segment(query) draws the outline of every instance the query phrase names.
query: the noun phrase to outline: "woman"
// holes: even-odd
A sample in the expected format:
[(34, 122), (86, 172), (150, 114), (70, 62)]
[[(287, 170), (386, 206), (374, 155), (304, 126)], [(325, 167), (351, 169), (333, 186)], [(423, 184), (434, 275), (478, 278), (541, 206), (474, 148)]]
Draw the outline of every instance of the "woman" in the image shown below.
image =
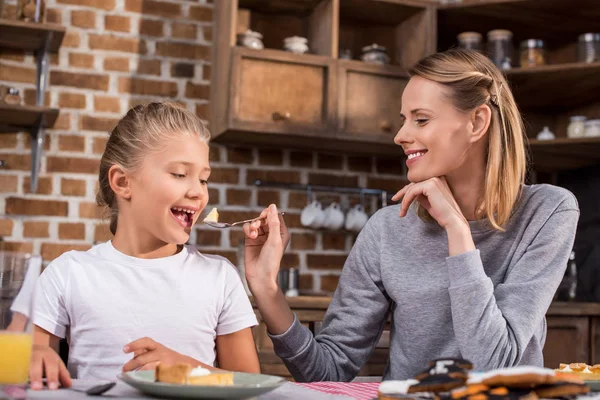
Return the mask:
[(339, 284), (323, 322), (323, 330), (315, 337), (293, 315), (276, 283), (280, 259), (289, 237), (273, 206), (266, 212), (268, 225), (262, 227), (257, 223), (246, 225), (246, 273), (250, 288), (273, 340), (276, 352), (297, 380), (308, 381), (330, 380), (348, 381), (353, 379), (377, 343), (389, 311), (392, 317), (389, 360), (384, 379), (407, 379), (421, 371), (431, 359), (442, 357), (461, 357), (472, 361), (477, 371), (519, 365), (543, 365), (542, 353), (546, 332), (545, 314), (563, 275), (574, 239), (579, 213), (575, 197), (567, 190), (547, 185), (525, 185), (526, 157), (522, 120), (507, 82), (498, 69), (482, 54), (461, 50), (451, 50), (426, 57), (413, 68), (402, 98), (403, 124), (394, 140), (406, 153), (409, 183), (393, 197), (402, 204), (381, 209), (369, 221), (359, 236), (345, 264)]

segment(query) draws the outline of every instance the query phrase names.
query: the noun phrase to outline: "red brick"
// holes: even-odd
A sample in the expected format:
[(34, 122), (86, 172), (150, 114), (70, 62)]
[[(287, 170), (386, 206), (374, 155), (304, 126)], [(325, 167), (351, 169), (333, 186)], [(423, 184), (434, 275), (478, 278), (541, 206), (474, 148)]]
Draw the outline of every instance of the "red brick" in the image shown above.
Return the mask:
[(146, 75), (153, 75), (160, 76), (161, 72), (161, 61), (153, 59), (140, 59), (138, 62), (138, 67), (136, 71), (137, 74)]
[(35, 69), (29, 68), (25, 68), (13, 65), (7, 65), (0, 62), (0, 81), (20, 82), (25, 83), (30, 83), (34, 84), (36, 81)]
[(75, 179), (63, 178), (61, 180), (61, 194), (67, 196), (85, 196), (86, 192), (86, 180)]
[(171, 28), (172, 33), (171, 34), (172, 37), (182, 39), (190, 39), (195, 40), (197, 36), (197, 29), (196, 25), (192, 24), (186, 24), (179, 22), (173, 22)]
[(339, 275), (322, 275), (320, 278), (320, 282), (321, 290), (327, 292), (331, 293), (335, 292), (336, 289), (338, 285), (340, 277)]
[(81, 223), (60, 223), (58, 229), (59, 239), (64, 240), (85, 240), (85, 224)]
[(25, 58), (26, 52), (22, 50), (8, 49), (2, 48), (4, 49), (0, 49), (0, 60), (3, 60), (19, 62), (24, 62)]
[(311, 233), (292, 233), (291, 238), (291, 250), (314, 250), (316, 245), (316, 238), (315, 234)]
[(310, 173), (308, 181), (310, 184), (317, 185), (339, 186), (346, 187), (358, 187), (358, 176), (339, 175), (327, 174), (314, 173)]
[(335, 255), (313, 254), (307, 254), (307, 264), (310, 269), (337, 269), (341, 270), (342, 269), (347, 257), (346, 255)]
[(226, 183), (235, 184), (239, 183), (239, 168), (230, 168), (222, 167), (216, 168), (211, 172), (210, 181), (212, 183)]
[(210, 59), (211, 53), (210, 46), (206, 46), (174, 42), (156, 42), (156, 55), (158, 56), (185, 59), (207, 60)]
[(71, 25), (76, 26), (74, 27), (93, 29), (96, 27), (96, 17), (97, 13), (95, 11), (87, 10), (71, 10)]
[(73, 250), (80, 251), (84, 251), (88, 250), (91, 246), (86, 244), (69, 244), (47, 243), (42, 243), (41, 250), (41, 255), (44, 261), (50, 261), (55, 259), (65, 252)]
[(96, 154), (102, 154), (105, 150), (108, 139), (108, 137), (104, 138), (105, 137), (100, 138), (96, 137), (93, 141), (93, 152)]
[(90, 34), (88, 37), (89, 48), (93, 50), (97, 49), (141, 54), (146, 54), (147, 49), (144, 41), (137, 38), (130, 38), (108, 35), (102, 35)]
[(300, 263), (298, 254), (290, 253), (285, 253), (282, 258), (281, 265), (282, 268), (298, 268)]
[(142, 36), (143, 35), (158, 37), (162, 37), (164, 34), (164, 25), (163, 21), (159, 20), (147, 19), (143, 19), (140, 21), (139, 32)]
[(376, 172), (380, 174), (405, 175), (404, 166), (404, 162), (403, 157), (399, 156), (397, 157), (378, 157), (376, 160)]
[(0, 236), (11, 236), (14, 224), (13, 220), (7, 219), (0, 219)]
[(101, 219), (104, 215), (104, 208), (100, 207), (96, 203), (86, 202), (84, 203), (80, 203), (79, 208), (79, 217), (81, 218), (96, 219)]
[(204, 64), (203, 67), (203, 71), (202, 78), (205, 80), (210, 81), (211, 79), (211, 66), (207, 64)]
[(80, 129), (84, 130), (97, 131), (106, 131), (104, 132), (112, 131), (117, 124), (119, 120), (115, 118), (94, 117), (87, 115), (83, 115), (80, 119)]
[(66, 48), (77, 48), (80, 46), (81, 40), (81, 36), (79, 32), (72, 30), (67, 30), (64, 37), (61, 47)]
[(237, 261), (238, 263), (237, 256), (237, 252), (233, 251), (211, 250), (206, 253), (217, 255), (224, 257), (230, 261), (234, 266), (237, 266)]
[(58, 104), (59, 102), (59, 107), (64, 108), (76, 108), (81, 109), (86, 107), (86, 100), (85, 95), (80, 93), (75, 93), (63, 92), (59, 93), (59, 97)]
[(249, 185), (253, 185), (255, 180), (259, 179), (266, 182), (294, 183), (300, 183), (300, 174), (298, 171), (284, 170), (280, 169), (276, 170), (257, 170), (249, 169), (247, 172), (247, 178), (246, 183)]
[(88, 54), (71, 52), (69, 55), (69, 66), (74, 67), (92, 69), (94, 68), (94, 57), (92, 54)]
[(213, 31), (211, 26), (204, 26), (203, 29), (203, 39), (208, 42), (211, 42), (212, 40), (212, 33)]
[(33, 242), (12, 242), (0, 241), (0, 250), (8, 252), (27, 253), (33, 253)]
[(13, 149), (17, 147), (18, 141), (18, 133), (11, 134), (7, 133), (3, 133), (1, 134), (0, 135), (0, 149)]
[(220, 203), (220, 193), (218, 189), (214, 188), (210, 188), (208, 189), (209, 199), (210, 199), (209, 202), (210, 205), (216, 205)]
[(199, 6), (190, 6), (189, 13), (189, 17), (194, 20), (204, 22), (212, 22), (212, 8), (210, 8)]
[(329, 231), (323, 233), (322, 238), (322, 245), (324, 250), (345, 250), (346, 234), (342, 232), (335, 232)]
[(207, 247), (221, 247), (221, 231), (217, 230), (203, 230), (199, 229), (195, 231), (197, 232), (196, 240), (196, 244)]
[(305, 228), (301, 225), (300, 220), (300, 214), (295, 214), (287, 211), (284, 217), (284, 220), (288, 228)]
[(48, 156), (47, 161), (47, 172), (66, 172), (73, 173), (96, 174), (98, 173), (100, 160), (96, 159), (91, 159), (85, 158)]
[(275, 190), (259, 190), (257, 198), (257, 205), (263, 207), (267, 207), (271, 204), (275, 204), (279, 206), (281, 203), (281, 199), (280, 192)]
[(44, 221), (23, 221), (23, 237), (28, 238), (45, 238), (49, 237), (49, 223)]
[(111, 239), (112, 239), (113, 235), (110, 231), (109, 224), (99, 224), (95, 226), (94, 235), (94, 241), (97, 242), (105, 242)]
[(367, 185), (369, 188), (386, 190), (390, 193), (387, 194), (391, 195), (403, 188), (409, 182), (404, 178), (381, 178), (369, 177), (367, 180)]
[(62, 22), (62, 8), (46, 8), (46, 22), (51, 23), (61, 24)]
[(295, 209), (301, 209), (305, 207), (309, 201), (307, 198), (306, 192), (290, 192), (288, 198), (288, 208)]
[(169, 18), (175, 18), (181, 16), (181, 8), (179, 4), (152, 0), (125, 0), (125, 11), (141, 13), (145, 15), (154, 15)]
[[(35, 89), (27, 89), (27, 88), (22, 92), (23, 94), (23, 100), (24, 104), (29, 105), (36, 106), (37, 104), (37, 94)], [(44, 103), (42, 103), (46, 106), (50, 106), (50, 93), (46, 92), (44, 96)]]
[(308, 291), (313, 290), (314, 282), (314, 278), (312, 274), (301, 274), (300, 273), (299, 278), (298, 286), (300, 290)]
[(243, 245), (245, 240), (245, 235), (242, 229), (229, 229), (229, 235), (230, 247), (236, 247), (240, 245)]
[(118, 89), (120, 93), (130, 93), (135, 94), (156, 96), (175, 97), (178, 90), (176, 82), (157, 80), (150, 80), (137, 78), (121, 77), (118, 82)]
[(131, 28), (131, 21), (130, 17), (126, 16), (114, 15), (105, 15), (104, 23), (105, 29), (109, 31), (126, 32), (130, 32)]
[[(54, 135), (50, 134), (50, 135), (47, 134), (44, 139), (43, 147), (45, 151), (46, 151), (50, 149), (50, 145), (55, 139), (54, 140)], [(31, 138), (30, 134), (25, 136), (25, 141), (24, 145), (26, 150), (31, 150)]]
[(13, 197), (6, 198), (6, 213), (12, 215), (36, 215), (59, 216), (68, 216), (68, 203), (64, 201), (44, 200), (28, 199)]
[(58, 145), (59, 151), (84, 152), (85, 148), (85, 137), (81, 136), (69, 135), (58, 135)]
[(29, 171), (31, 166), (31, 158), (29, 154), (1, 154), (0, 159), (4, 161), (5, 163), (1, 170), (14, 170)]
[(195, 84), (188, 81), (186, 85), (185, 97), (189, 98), (198, 99), (203, 99), (208, 100), (210, 96), (210, 85), (206, 84)]
[(290, 154), (290, 162), (291, 166), (296, 167), (304, 167), (311, 168), (313, 165), (313, 160), (314, 158), (313, 153), (307, 152), (292, 151)]
[(68, 112), (61, 111), (53, 127), (53, 129), (60, 130), (67, 130), (71, 129), (71, 120), (72, 122), (71, 114)]
[[(36, 194), (52, 194), (52, 188), (53, 186), (51, 177), (38, 177), (38, 184)], [(24, 178), (23, 187), (23, 193), (27, 194), (31, 193), (31, 178), (28, 176)]]
[(96, 8), (106, 10), (111, 10), (115, 8), (115, 0), (57, 0), (57, 3), (62, 4), (76, 5), (80, 6)]
[[(12, 193), (17, 192), (18, 188), (18, 176), (14, 175), (0, 175), (0, 193)], [(0, 156), (0, 160), (1, 158), (3, 156)]]
[(253, 154), (253, 150), (250, 148), (245, 148), (227, 147), (227, 160), (229, 163), (240, 164), (252, 164), (254, 159)]
[(129, 59), (125, 57), (106, 57), (104, 60), (103, 69), (109, 71), (114, 71), (125, 72), (129, 71)]
[(178, 77), (193, 78), (195, 74), (195, 65), (190, 63), (181, 63), (173, 63), (171, 67), (171, 77)]
[(210, 109), (209, 104), (205, 103), (201, 104), (197, 104), (196, 107), (196, 114), (201, 118), (208, 121), (210, 118)]
[(348, 170), (355, 172), (372, 172), (372, 157), (349, 156), (347, 162)]
[(108, 75), (91, 74), (83, 73), (76, 73), (60, 71), (51, 71), (50, 76), (50, 84), (58, 86), (68, 86), (83, 89), (91, 89), (103, 91), (108, 91), (109, 79)]
[(270, 165), (279, 166), (283, 164), (283, 154), (281, 150), (275, 149), (260, 149), (259, 152), (259, 164), (264, 165)]
[(239, 189), (235, 189), (231, 188), (232, 189), (227, 189), (226, 196), (227, 194), (227, 204), (230, 205), (249, 206), (251, 201), (251, 197), (252, 195), (250, 190)]
[(120, 113), (121, 108), (120, 101), (120, 97), (115, 97), (103, 95), (94, 95), (94, 110), (97, 112), (103, 112)]
[(343, 156), (341, 156), (330, 154), (326, 154), (320, 153), (317, 157), (317, 169), (332, 169), (341, 170), (343, 167)]

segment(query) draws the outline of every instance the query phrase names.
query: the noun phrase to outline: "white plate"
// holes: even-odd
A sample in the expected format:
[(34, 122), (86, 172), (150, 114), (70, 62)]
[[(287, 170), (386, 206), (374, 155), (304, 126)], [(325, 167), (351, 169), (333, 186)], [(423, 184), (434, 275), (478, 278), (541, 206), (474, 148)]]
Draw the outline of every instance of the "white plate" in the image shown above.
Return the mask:
[(234, 372), (234, 381), (233, 385), (225, 386), (211, 386), (189, 385), (174, 384), (155, 382), (154, 371), (133, 371), (120, 374), (118, 378), (142, 392), (149, 395), (175, 398), (238, 399), (243, 399), (257, 396), (275, 389), (286, 381), (284, 378), (267, 375)]

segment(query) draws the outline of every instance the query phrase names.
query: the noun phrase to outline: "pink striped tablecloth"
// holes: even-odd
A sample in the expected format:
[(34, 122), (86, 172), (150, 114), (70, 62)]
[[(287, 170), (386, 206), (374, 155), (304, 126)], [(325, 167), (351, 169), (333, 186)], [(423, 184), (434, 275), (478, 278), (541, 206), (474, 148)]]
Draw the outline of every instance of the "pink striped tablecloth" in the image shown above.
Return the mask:
[(344, 395), (359, 400), (368, 400), (377, 398), (377, 393), (380, 382), (313, 382), (311, 383), (295, 383), (298, 385), (324, 393), (336, 395)]

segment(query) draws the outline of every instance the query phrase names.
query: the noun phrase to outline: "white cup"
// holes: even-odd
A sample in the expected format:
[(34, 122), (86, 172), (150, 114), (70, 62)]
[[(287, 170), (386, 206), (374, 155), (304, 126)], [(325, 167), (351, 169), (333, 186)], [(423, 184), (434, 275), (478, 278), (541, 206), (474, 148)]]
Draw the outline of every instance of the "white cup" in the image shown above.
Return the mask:
[(346, 214), (345, 228), (346, 230), (357, 233), (362, 229), (368, 220), (368, 215), (365, 210), (363, 204), (357, 204)]
[(305, 207), (301, 212), (300, 221), (303, 226), (308, 227), (315, 229), (320, 229), (323, 225), (325, 215), (321, 203), (316, 200), (314, 200)]
[(325, 217), (323, 223), (323, 227), (327, 228), (331, 230), (339, 230), (344, 226), (345, 216), (339, 204), (333, 201), (325, 210)]

